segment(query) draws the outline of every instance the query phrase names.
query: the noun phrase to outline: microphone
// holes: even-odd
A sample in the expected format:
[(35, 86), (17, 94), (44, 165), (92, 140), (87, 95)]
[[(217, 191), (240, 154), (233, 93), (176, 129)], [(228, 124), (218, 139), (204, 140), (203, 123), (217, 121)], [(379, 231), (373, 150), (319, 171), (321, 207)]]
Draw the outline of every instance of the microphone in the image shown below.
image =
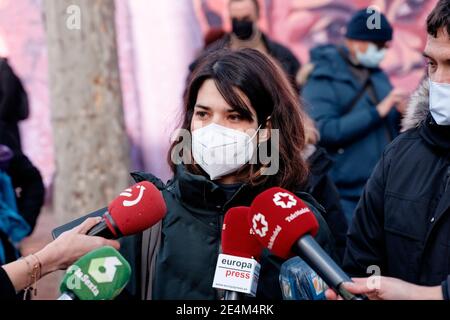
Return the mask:
[(225, 289), (225, 300), (240, 300), (242, 294), (256, 295), (257, 283), (259, 278), (260, 264), (257, 262), (260, 258), (263, 247), (255, 238), (247, 222), (247, 218), (249, 211), (249, 207), (236, 207), (228, 210), (225, 215), (222, 230), (222, 254), (219, 255), (214, 278), (213, 287), (219, 289)]
[(112, 300), (120, 294), (129, 281), (131, 274), (131, 268), (128, 262), (122, 257), (118, 251), (111, 247), (104, 247), (93, 251), (82, 257), (69, 267), (61, 283), (60, 288), (62, 294), (57, 300)]
[(144, 181), (124, 190), (118, 197), (111, 202), (107, 210), (99, 210), (84, 217), (80, 218), (53, 230), (53, 237), (55, 238), (63, 232), (73, 228), (81, 223), (87, 218), (91, 216), (101, 216), (103, 220), (88, 231), (87, 235), (92, 236), (98, 236), (109, 239), (117, 239), (122, 237), (139, 233), (151, 227), (164, 218), (167, 211), (166, 204), (160, 191), (150, 182)]
[(346, 300), (361, 300), (361, 298), (355, 296), (343, 288), (342, 284), (345, 282), (353, 282), (350, 278), (319, 245), (312, 236), (316, 235), (319, 229), (319, 224), (313, 213), (306, 205), (303, 201), (294, 194), (282, 188), (275, 187), (267, 190), (256, 197), (253, 201), (251, 205), (248, 217), (248, 221), (255, 233), (256, 237), (263, 246), (267, 248), (275, 255), (283, 259), (288, 259), (292, 257), (296, 254), (301, 256), (317, 273), (327, 284)]
[(308, 264), (299, 257), (295, 257), (288, 260), (282, 264), (279, 277), (282, 294), (284, 300), (326, 300), (325, 291), (329, 288), (326, 284)]

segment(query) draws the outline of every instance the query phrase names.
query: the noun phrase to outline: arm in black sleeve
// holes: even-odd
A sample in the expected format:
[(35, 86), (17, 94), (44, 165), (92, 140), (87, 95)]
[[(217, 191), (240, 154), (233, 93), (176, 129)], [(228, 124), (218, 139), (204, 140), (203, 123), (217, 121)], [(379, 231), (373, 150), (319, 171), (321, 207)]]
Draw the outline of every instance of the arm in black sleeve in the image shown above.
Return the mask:
[(15, 289), (5, 270), (1, 267), (0, 268), (0, 301), (5, 300), (17, 300), (17, 297)]

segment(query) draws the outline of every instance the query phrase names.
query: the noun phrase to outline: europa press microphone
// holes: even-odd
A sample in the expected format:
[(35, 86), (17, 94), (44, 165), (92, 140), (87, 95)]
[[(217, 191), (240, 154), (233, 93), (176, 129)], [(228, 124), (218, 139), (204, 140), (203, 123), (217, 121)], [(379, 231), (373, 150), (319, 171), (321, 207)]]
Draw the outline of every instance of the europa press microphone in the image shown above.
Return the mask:
[(282, 188), (275, 187), (267, 190), (257, 196), (253, 201), (251, 205), (248, 217), (248, 221), (255, 233), (257, 238), (263, 246), (268, 248), (273, 254), (281, 258), (286, 259), (291, 258), (293, 254), (297, 254), (307, 262), (327, 284), (346, 300), (361, 300), (362, 298), (354, 295), (347, 291), (342, 285), (345, 282), (353, 282), (350, 278), (319, 245), (312, 236), (316, 235), (319, 229), (319, 223), (312, 212), (301, 199), (294, 194)]
[(81, 258), (68, 268), (60, 286), (61, 295), (57, 300), (112, 300), (120, 294), (129, 281), (131, 273), (131, 269), (129, 263), (122, 257), (118, 251), (111, 247), (102, 247), (87, 254)]
[(236, 207), (228, 210), (225, 216), (222, 231), (222, 254), (219, 255), (213, 283), (213, 287), (219, 289), (225, 289), (225, 300), (239, 300), (240, 294), (247, 294), (251, 296), (255, 296), (259, 277), (260, 266), (258, 262), (263, 248), (254, 236), (251, 229), (248, 224), (247, 219), (249, 212), (249, 207)]
[[(95, 226), (86, 234), (92, 236), (100, 236), (109, 239), (116, 239), (141, 232), (153, 226), (165, 216), (167, 210), (165, 202), (161, 193), (151, 182), (144, 181), (124, 190), (118, 197), (111, 202), (107, 210), (102, 212), (102, 221)], [(80, 223), (88, 217), (94, 215), (90, 214), (53, 230), (53, 237), (55, 238), (65, 231), (69, 230)]]

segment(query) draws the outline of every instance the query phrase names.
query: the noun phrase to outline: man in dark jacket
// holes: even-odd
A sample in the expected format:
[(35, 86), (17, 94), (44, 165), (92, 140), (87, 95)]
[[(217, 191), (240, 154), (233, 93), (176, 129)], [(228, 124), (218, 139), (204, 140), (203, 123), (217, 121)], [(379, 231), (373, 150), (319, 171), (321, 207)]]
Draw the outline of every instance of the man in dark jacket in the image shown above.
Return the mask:
[[(258, 0), (229, 0), (229, 14), (232, 21), (232, 32), (208, 46), (203, 54), (206, 54), (212, 51), (227, 47), (228, 48), (236, 49), (250, 48), (258, 50), (271, 56), (280, 63), (294, 85), (300, 67), (300, 63), (291, 51), (282, 45), (272, 40), (259, 29), (257, 23), (260, 17), (260, 6)], [(189, 67), (192, 71), (198, 60)]]
[[(348, 221), (350, 220), (363, 188), (375, 165), (380, 158), (385, 147), (398, 134), (400, 114), (394, 106), (401, 101), (402, 95), (398, 90), (393, 90), (387, 75), (379, 68), (379, 64), (384, 57), (388, 42), (392, 39), (392, 28), (386, 18), (380, 13), (364, 9), (356, 13), (347, 26), (345, 46), (324, 45), (311, 50), (311, 60), (315, 67), (304, 87), (302, 93), (308, 112), (316, 122), (321, 136), (320, 144), (324, 146), (335, 162), (330, 174), (340, 193), (342, 206)], [(378, 13), (380, 20), (380, 28), (368, 29), (367, 20)]]
[[(441, 0), (428, 18), (427, 23), (428, 39), (424, 54), (428, 61), (428, 71), (429, 77), (413, 97), (402, 126), (406, 132), (401, 135), (386, 149), (367, 185), (356, 210), (354, 219), (349, 233), (344, 263), (345, 270), (356, 276), (365, 276), (368, 268), (378, 268), (383, 276), (392, 277), (397, 279), (385, 278), (381, 279), (381, 289), (378, 293), (379, 297), (401, 299), (416, 298), (435, 299), (450, 298), (448, 286), (450, 270), (450, 0)], [(418, 285), (428, 287), (418, 289)], [(383, 291), (383, 280), (386, 284)]]

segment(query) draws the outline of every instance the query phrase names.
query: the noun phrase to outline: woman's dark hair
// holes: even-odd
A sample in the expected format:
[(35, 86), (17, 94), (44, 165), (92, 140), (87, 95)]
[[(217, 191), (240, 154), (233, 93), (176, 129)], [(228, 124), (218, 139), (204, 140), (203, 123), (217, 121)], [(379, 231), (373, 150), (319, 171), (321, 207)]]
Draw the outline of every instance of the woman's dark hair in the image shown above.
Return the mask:
[[(251, 120), (252, 116), (250, 106), (256, 111), (258, 126), (266, 127), (266, 123), (270, 123), (268, 129), (279, 129), (279, 135), (279, 169), (277, 174), (271, 176), (260, 174), (264, 169), (262, 164), (248, 164), (242, 167), (237, 173), (239, 179), (247, 181), (254, 186), (263, 184), (283, 187), (289, 189), (304, 186), (308, 173), (307, 165), (303, 159), (301, 153), (305, 145), (305, 136), (300, 101), (281, 67), (264, 54), (252, 49), (245, 49), (237, 51), (224, 49), (202, 57), (190, 76), (184, 96), (184, 117), (181, 128), (190, 131), (191, 124), (199, 90), (206, 80), (212, 79), (226, 102), (238, 112), (243, 119)], [(181, 138), (173, 142), (169, 152), (169, 163), (175, 173), (175, 165), (172, 161), (172, 152), (177, 152), (175, 146), (180, 143)], [(196, 164), (186, 164), (187, 171), (197, 174), (205, 174)], [(266, 142), (270, 151), (271, 138)], [(243, 94), (249, 99), (243, 99)]]
[(444, 28), (447, 32), (450, 38), (450, 0), (440, 0), (437, 4), (433, 10), (429, 15), (427, 19), (427, 33), (436, 38), (439, 30)]

